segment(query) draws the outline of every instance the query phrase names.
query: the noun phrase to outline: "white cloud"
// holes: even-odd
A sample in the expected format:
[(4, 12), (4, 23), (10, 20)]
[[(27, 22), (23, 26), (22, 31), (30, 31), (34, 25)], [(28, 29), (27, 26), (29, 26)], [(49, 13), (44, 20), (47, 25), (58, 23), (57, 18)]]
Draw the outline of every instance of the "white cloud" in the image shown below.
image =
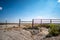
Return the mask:
[(0, 7), (0, 10), (2, 10), (2, 7)]
[(37, 16), (37, 17), (34, 18), (36, 19), (41, 19), (45, 18), (41, 16)]
[(33, 19), (58, 19), (56, 17), (52, 17), (44, 16), (38, 16)]
[(35, 19), (50, 19), (46, 16), (36, 16)]
[(60, 0), (57, 1), (60, 3)]

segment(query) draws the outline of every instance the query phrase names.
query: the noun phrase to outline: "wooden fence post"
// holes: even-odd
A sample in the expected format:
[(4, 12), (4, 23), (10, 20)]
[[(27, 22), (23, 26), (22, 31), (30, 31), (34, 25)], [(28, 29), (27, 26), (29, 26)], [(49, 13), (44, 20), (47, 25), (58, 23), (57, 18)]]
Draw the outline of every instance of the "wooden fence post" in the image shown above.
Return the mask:
[(19, 28), (21, 25), (21, 19), (19, 19)]
[(6, 29), (7, 27), (7, 19), (6, 21)]
[(52, 19), (50, 19), (50, 25), (52, 23)]
[(41, 20), (41, 25), (42, 23), (42, 18)]
[(34, 19), (32, 19), (32, 27), (34, 27)]

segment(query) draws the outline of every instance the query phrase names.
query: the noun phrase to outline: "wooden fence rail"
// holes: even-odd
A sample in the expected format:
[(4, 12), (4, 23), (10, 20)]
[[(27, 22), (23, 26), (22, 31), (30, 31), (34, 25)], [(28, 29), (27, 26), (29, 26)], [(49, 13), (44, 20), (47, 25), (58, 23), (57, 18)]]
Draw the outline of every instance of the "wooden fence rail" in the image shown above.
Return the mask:
[(31, 23), (33, 28), (34, 24), (35, 26), (35, 23), (39, 24), (43, 24), (50, 23), (48, 24), (53, 23), (55, 23), (60, 24), (60, 19), (32, 19), (32, 21), (21, 21), (21, 19), (19, 19), (19, 23), (8, 23), (6, 19), (6, 23), (0, 23), (0, 25), (5, 24), (6, 24), (6, 28), (8, 24), (18, 24), (20, 28), (21, 24), (22, 23)]

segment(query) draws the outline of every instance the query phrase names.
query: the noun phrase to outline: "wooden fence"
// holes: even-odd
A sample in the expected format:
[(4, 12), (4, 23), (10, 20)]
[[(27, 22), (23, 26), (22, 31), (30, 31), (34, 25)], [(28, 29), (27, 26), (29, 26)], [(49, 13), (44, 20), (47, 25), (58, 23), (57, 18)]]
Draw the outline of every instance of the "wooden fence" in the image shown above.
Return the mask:
[(52, 24), (50, 23), (55, 24), (60, 24), (60, 19), (32, 19), (32, 27), (36, 24)]
[(8, 23), (6, 19), (6, 23), (0, 23), (0, 25), (4, 25), (5, 24), (7, 28), (7, 26), (8, 24), (13, 25), (11, 24), (16, 24), (20, 27), (22, 23), (28, 23), (26, 24), (30, 23), (32, 26), (32, 27), (36, 24), (52, 24), (50, 23), (56, 24), (60, 24), (60, 19), (32, 19), (32, 21), (21, 21), (21, 19), (19, 19), (19, 23)]

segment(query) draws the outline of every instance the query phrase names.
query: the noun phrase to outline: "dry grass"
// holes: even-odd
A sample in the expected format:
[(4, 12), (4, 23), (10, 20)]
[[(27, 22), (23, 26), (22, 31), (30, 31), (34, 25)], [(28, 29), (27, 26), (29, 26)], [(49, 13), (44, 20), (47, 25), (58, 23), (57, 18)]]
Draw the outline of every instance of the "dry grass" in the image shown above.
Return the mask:
[(18, 27), (10, 27), (8, 28), (0, 28), (0, 30), (8, 30), (6, 31), (13, 30), (20, 30), (22, 28)]

